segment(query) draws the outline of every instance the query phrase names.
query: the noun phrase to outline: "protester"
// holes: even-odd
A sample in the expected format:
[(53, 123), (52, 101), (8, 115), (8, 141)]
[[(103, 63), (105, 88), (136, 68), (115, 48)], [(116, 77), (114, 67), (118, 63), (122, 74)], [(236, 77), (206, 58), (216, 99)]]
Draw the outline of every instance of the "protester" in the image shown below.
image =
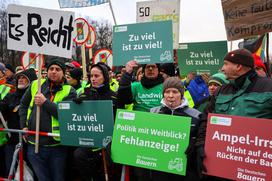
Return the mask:
[[(133, 82), (133, 72), (134, 68), (138, 67), (137, 61), (129, 61), (125, 66), (126, 71), (123, 75), (121, 80), (119, 84), (118, 95), (117, 94), (119, 106), (123, 108), (127, 105), (133, 103), (133, 110), (144, 111), (148, 112), (153, 107), (159, 106), (161, 100), (163, 96), (162, 93), (162, 88), (163, 90), (162, 84), (164, 80), (161, 74), (159, 74), (160, 70), (159, 64), (149, 64), (143, 65), (143, 70), (144, 74), (140, 82)], [(150, 171), (142, 168), (132, 167), (132, 179), (137, 180), (150, 180)]]
[(159, 74), (159, 68), (160, 68), (159, 64), (151, 64), (143, 65), (144, 74), (140, 82), (132, 82), (133, 78), (132, 80), (133, 69), (137, 67), (138, 65), (136, 61), (129, 61), (126, 65), (126, 71), (123, 75), (121, 80), (119, 84), (118, 95), (118, 102), (122, 105), (134, 103), (134, 110), (144, 111), (149, 112), (150, 108), (160, 105), (160, 102), (162, 98), (162, 88), (163, 78), (161, 74)]
[[(150, 112), (162, 114), (176, 115), (179, 116), (191, 117), (192, 119), (191, 126), (190, 139), (190, 143), (192, 146), (195, 142), (195, 139), (197, 132), (201, 119), (201, 112), (195, 109), (189, 107), (188, 102), (186, 98), (184, 98), (184, 88), (179, 78), (177, 77), (169, 77), (164, 81), (163, 86), (163, 98), (161, 102), (161, 106), (156, 107), (151, 109)], [(188, 154), (187, 166), (186, 175), (184, 176), (163, 172), (157, 171), (152, 171), (152, 180), (156, 181), (157, 180), (169, 180), (173, 181), (177, 180), (195, 181), (199, 180), (196, 170), (196, 165), (194, 151), (190, 149), (190, 154)], [(182, 122), (181, 125), (182, 127)]]
[[(176, 74), (175, 69), (175, 65), (172, 63), (166, 63), (161, 65), (160, 73), (161, 73), (165, 81), (168, 77), (173, 77), (178, 75)], [(185, 87), (184, 89), (184, 96), (187, 100), (189, 104), (189, 107), (193, 108), (194, 106), (194, 102), (190, 93)], [(181, 83), (182, 85), (182, 82)]]
[[(15, 78), (16, 92), (12, 93), (8, 93), (0, 103), (0, 110), (5, 120), (9, 129), (20, 129), (20, 124), (19, 119), (20, 121), (19, 112), (19, 107), (20, 101), (26, 90), (29, 86), (33, 80), (37, 79), (36, 73), (34, 69), (28, 69), (23, 71), (16, 74)], [(5, 146), (5, 156), (6, 172), (6, 176), (8, 175), (9, 171), (12, 161), (13, 154), (15, 150), (15, 146), (19, 143), (18, 133), (11, 133), (11, 137), (8, 137), (8, 141), (6, 145)], [(24, 148), (25, 152), (26, 148)]]
[[(77, 98), (73, 101), (79, 104), (85, 100), (112, 100), (113, 104), (113, 111), (115, 115), (117, 106), (117, 102), (116, 93), (111, 90), (109, 84), (109, 76), (108, 72), (107, 67), (104, 63), (98, 63), (91, 66), (89, 70), (90, 74), (90, 87), (85, 88), (84, 93)], [(91, 180), (96, 181), (105, 180), (104, 173), (101, 149), (97, 148), (77, 148), (74, 153), (74, 156), (76, 167), (80, 176), (80, 181), (87, 181)], [(118, 172), (116, 173), (112, 173), (115, 169), (113, 168), (109, 168), (110, 176), (110, 180), (120, 180), (120, 176)]]
[[(40, 132), (59, 133), (59, 125), (57, 107), (57, 103), (61, 101), (70, 100), (76, 97), (76, 91), (69, 85), (65, 84), (65, 64), (56, 58), (55, 58), (47, 65), (47, 73), (48, 71), (47, 79), (42, 79), (41, 93), (37, 93), (38, 89), (37, 81), (33, 81), (31, 85), (27, 90), (22, 98), (19, 111), (21, 128), (26, 131), (28, 130), (35, 131), (36, 127), (36, 116), (37, 106), (40, 106)], [(65, 181), (65, 173), (67, 149), (65, 146), (60, 146), (60, 137), (51, 137), (41, 136), (39, 139), (39, 152), (35, 154), (34, 149), (35, 136), (30, 135), (27, 137), (28, 147), (27, 154), (30, 162), (39, 181), (46, 181), (50, 180), (61, 181)]]
[[(224, 64), (222, 68), (222, 71), (226, 76), (230, 83), (222, 86), (218, 92), (212, 98), (208, 106), (205, 111), (207, 115), (207, 113), (212, 113), (232, 115), (236, 115), (248, 117), (261, 118), (265, 118), (272, 119), (272, 79), (265, 77), (259, 77), (256, 73), (254, 69), (254, 59), (252, 55), (248, 50), (244, 49), (238, 49), (228, 53), (224, 59)], [(207, 122), (205, 120), (200, 126), (198, 138), (196, 143), (197, 151), (197, 156), (198, 160), (203, 160), (205, 155), (204, 150), (206, 127)], [(205, 170), (204, 164), (200, 162), (198, 166), (199, 170)], [(218, 180), (224, 180), (222, 179), (218, 178)]]
[(209, 97), (207, 97), (203, 99), (195, 105), (195, 108), (199, 110), (200, 112), (204, 112), (204, 110), (207, 106), (209, 102), (210, 101), (212, 96), (214, 95), (218, 88), (219, 88), (223, 85), (229, 83), (229, 81), (228, 81), (223, 73), (219, 72), (211, 76), (208, 82)]
[(66, 78), (69, 85), (70, 85), (76, 90), (77, 94), (79, 94), (81, 87), (81, 82), (83, 73), (81, 68), (76, 68), (72, 69), (68, 72), (66, 74)]

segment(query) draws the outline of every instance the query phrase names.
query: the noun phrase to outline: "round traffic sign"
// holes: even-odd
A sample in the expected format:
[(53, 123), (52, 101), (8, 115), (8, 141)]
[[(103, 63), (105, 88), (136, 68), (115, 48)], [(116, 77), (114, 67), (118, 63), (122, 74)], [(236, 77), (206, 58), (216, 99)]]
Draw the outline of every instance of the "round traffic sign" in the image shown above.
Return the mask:
[(95, 62), (95, 64), (99, 62), (102, 62), (106, 64), (111, 68), (112, 68), (113, 64), (113, 60), (112, 51), (104, 48), (99, 50), (95, 53), (93, 61), (94, 64)]
[(91, 48), (95, 45), (96, 39), (96, 33), (94, 27), (93, 28), (90, 24), (89, 28), (90, 32), (89, 30), (89, 35), (87, 41), (85, 43), (86, 48)]
[(89, 34), (89, 25), (87, 21), (85, 19), (81, 18), (77, 18), (76, 20), (75, 18), (75, 29), (73, 33), (74, 37), (73, 41), (77, 44), (82, 44), (86, 42), (88, 38)]
[(42, 62), (41, 64), (43, 68), (44, 66), (44, 56), (42, 54), (38, 54), (26, 52), (25, 51), (22, 55), (20, 62), (23, 67), (23, 69), (27, 69), (31, 68), (38, 69), (38, 64), (39, 66), (38, 60), (39, 62), (39, 56), (41, 56), (41, 60)]

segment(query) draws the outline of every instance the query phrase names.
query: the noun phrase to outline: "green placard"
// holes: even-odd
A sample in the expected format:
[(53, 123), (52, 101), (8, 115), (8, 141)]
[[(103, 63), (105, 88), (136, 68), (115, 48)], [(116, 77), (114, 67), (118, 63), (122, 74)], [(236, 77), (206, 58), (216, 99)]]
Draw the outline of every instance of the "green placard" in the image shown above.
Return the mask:
[(187, 158), (184, 153), (189, 143), (191, 118), (178, 116), (167, 115), (151, 113), (136, 111), (118, 110), (115, 123), (112, 146), (111, 148), (112, 158), (114, 162), (120, 163), (128, 165), (167, 172), (181, 175), (185, 175), (186, 172)]
[(135, 60), (141, 64), (166, 63), (173, 62), (173, 42), (172, 21), (163, 21), (159, 22), (141, 23), (134, 24), (122, 25), (114, 26), (113, 39), (113, 65), (117, 66), (124, 65), (131, 60)]
[(60, 127), (60, 137), (62, 145), (79, 146), (88, 147), (104, 147), (110, 142), (112, 138), (113, 126), (113, 116), (112, 101), (103, 101), (83, 101), (81, 104), (77, 104), (71, 101), (65, 101), (58, 103), (58, 116)]
[(208, 73), (211, 75), (217, 73), (221, 69), (223, 65), (223, 61), (224, 57), (228, 51), (227, 46), (227, 42), (225, 41), (216, 41), (212, 42), (189, 43), (180, 44), (180, 49), (178, 49), (178, 62), (181, 76), (182, 75), (183, 76), (193, 71), (197, 73), (198, 74), (204, 73)]

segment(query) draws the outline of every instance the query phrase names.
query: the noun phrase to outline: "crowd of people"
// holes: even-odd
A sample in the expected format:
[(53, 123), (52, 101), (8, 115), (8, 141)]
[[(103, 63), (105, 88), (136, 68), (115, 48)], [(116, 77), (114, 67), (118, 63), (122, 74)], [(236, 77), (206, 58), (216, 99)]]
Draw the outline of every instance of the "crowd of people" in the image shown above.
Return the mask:
[[(259, 118), (272, 118), (272, 83), (266, 67), (260, 58), (245, 49), (238, 49), (225, 54), (223, 68), (213, 75), (204, 74), (200, 75), (190, 72), (186, 77), (180, 78), (178, 67), (175, 63), (159, 64), (148, 64), (140, 65), (134, 60), (130, 61), (123, 67), (118, 68), (118, 72), (114, 72), (109, 66), (103, 63), (91, 64), (87, 67), (88, 78), (83, 78), (82, 68), (78, 62), (74, 61), (65, 63), (56, 58), (51, 59), (42, 73), (41, 88), (41, 93), (38, 93), (38, 84), (36, 72), (33, 68), (24, 70), (20, 67), (13, 68), (10, 64), (0, 64), (0, 110), (9, 128), (35, 131), (36, 125), (36, 111), (40, 107), (40, 131), (51, 133), (59, 133), (59, 125), (57, 103), (61, 101), (70, 100), (80, 105), (84, 100), (112, 100), (114, 116), (117, 108), (188, 117), (192, 119), (189, 145), (186, 151), (188, 161), (186, 175), (182, 176), (164, 172), (129, 166), (127, 170), (130, 180), (182, 180), (186, 181), (209, 180), (227, 180), (210, 176), (203, 176), (206, 170), (203, 160), (206, 156), (204, 151), (207, 120), (207, 114), (213, 113), (245, 116)], [(35, 137), (30, 135), (24, 135), (24, 144), (25, 159), (33, 171), (37, 180), (43, 181), (54, 180), (58, 181), (67, 180), (105, 180), (104, 167), (101, 148), (69, 147), (61, 145), (59, 137), (50, 137), (40, 136), (39, 153), (35, 154)], [(13, 132), (9, 137), (7, 133), (0, 132), (0, 177), (7, 177), (11, 166), (12, 158), (16, 145), (19, 141), (18, 134)], [(122, 170), (122, 166), (111, 161), (110, 154), (110, 144), (106, 149), (109, 180), (120, 180)], [(165, 120), (170, 124), (172, 120)], [(156, 95), (151, 97), (145, 95), (151, 95)]]

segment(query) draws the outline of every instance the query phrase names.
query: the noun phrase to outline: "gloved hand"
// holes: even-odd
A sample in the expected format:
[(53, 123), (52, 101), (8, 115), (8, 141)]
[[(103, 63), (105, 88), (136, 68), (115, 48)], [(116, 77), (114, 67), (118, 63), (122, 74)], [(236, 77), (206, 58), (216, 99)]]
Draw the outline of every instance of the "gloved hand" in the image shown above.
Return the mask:
[(196, 149), (196, 157), (197, 167), (197, 171), (199, 178), (202, 178), (203, 176), (202, 172), (205, 171), (203, 172), (207, 172), (207, 170), (204, 164), (203, 163), (204, 158), (206, 157), (204, 149), (204, 145), (202, 146), (198, 146)]
[(81, 104), (83, 100), (81, 97), (76, 97), (78, 98), (74, 98), (73, 101), (74, 102), (77, 104)]

